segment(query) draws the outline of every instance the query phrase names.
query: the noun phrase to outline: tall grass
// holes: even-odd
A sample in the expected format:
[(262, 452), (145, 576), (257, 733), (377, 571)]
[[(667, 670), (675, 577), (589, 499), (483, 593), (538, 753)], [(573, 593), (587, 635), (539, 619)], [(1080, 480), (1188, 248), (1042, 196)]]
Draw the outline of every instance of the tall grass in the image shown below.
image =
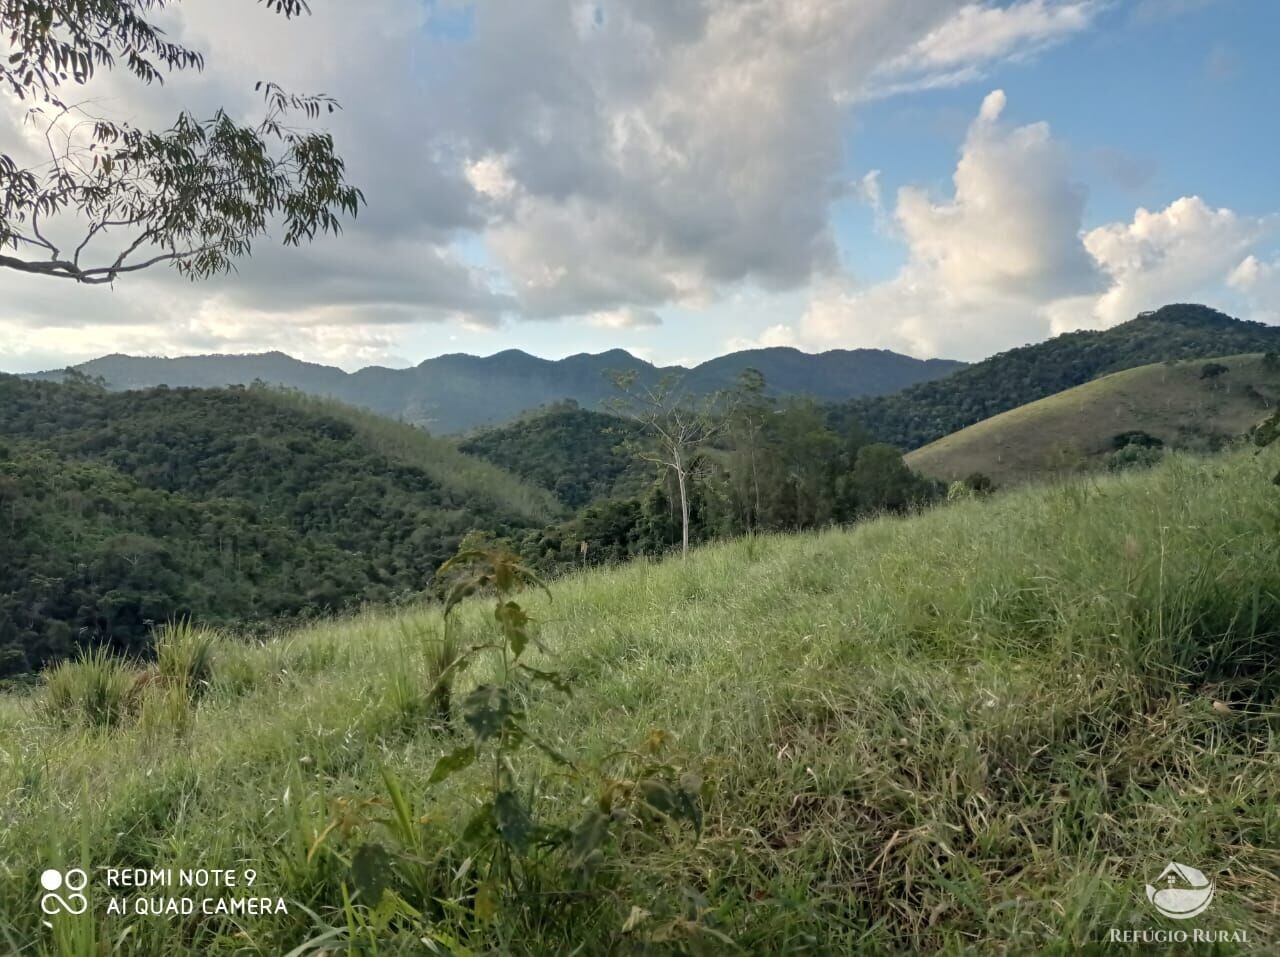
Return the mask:
[(168, 623), (157, 630), (155, 640), (156, 671), (162, 680), (179, 689), (189, 697), (199, 697), (210, 687), (214, 676), (215, 653), (222, 640), (216, 632), (194, 625), (188, 618)]
[(45, 714), (61, 726), (108, 727), (122, 722), (133, 708), (131, 696), (136, 674), (124, 661), (112, 655), (106, 647), (84, 651), (75, 659), (62, 662), (45, 672), (44, 696), (40, 703)]
[[(136, 954), (286, 954), (305, 942), (347, 953), (906, 953), (991, 954), (1143, 952), (1104, 945), (1110, 929), (1174, 928), (1150, 908), (1143, 889), (1172, 859), (1201, 868), (1218, 882), (1212, 908), (1193, 927), (1246, 931), (1249, 941), (1218, 945), (1217, 953), (1273, 954), (1280, 939), (1280, 613), (1280, 492), (1271, 483), (1280, 453), (1198, 460), (1175, 454), (1150, 471), (1031, 488), (837, 532), (756, 538), (699, 549), (687, 562), (646, 562), (569, 577), (527, 603), (552, 656), (530, 653), (532, 663), (576, 675), (573, 698), (534, 697), (525, 721), (550, 747), (595, 764), (659, 727), (705, 769), (703, 829), (612, 848), (589, 885), (535, 865), (520, 874), (525, 897), (479, 921), (457, 848), (484, 785), (472, 767), (437, 788), (425, 783), (437, 760), (461, 741), (421, 705), (440, 664), (441, 619), (432, 608), (320, 624), (266, 645), (228, 644), (184, 735), (159, 736), (132, 722), (97, 731), (53, 727), (24, 699), (1, 709), (0, 750), (0, 940), (17, 953), (77, 953), (41, 925), (35, 890), (40, 869), (75, 862), (146, 867), (254, 867), (259, 892), (289, 901), (288, 915), (188, 920), (106, 914), (100, 877), (91, 920), (95, 938)], [(400, 846), (411, 833), (416, 918), (385, 918), (352, 897), (357, 852), (366, 845)], [(539, 819), (570, 824), (596, 796), (580, 778), (548, 761), (531, 793)], [(465, 636), (492, 628), (492, 609), (480, 604), (460, 609)], [(490, 677), (478, 666), (459, 678), (458, 696)]]

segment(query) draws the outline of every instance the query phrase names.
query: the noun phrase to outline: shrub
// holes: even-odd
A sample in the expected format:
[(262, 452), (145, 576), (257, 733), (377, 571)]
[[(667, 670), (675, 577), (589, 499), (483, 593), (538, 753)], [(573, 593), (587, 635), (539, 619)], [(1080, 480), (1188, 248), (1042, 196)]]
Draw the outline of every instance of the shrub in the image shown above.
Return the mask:
[(104, 646), (91, 651), (82, 651), (77, 659), (62, 662), (44, 673), (45, 693), (43, 706), (51, 717), (64, 726), (82, 725), (92, 727), (107, 727), (119, 724), (132, 710), (132, 693), (137, 674), (125, 662), (114, 656)]
[(187, 618), (163, 625), (157, 632), (155, 640), (156, 668), (159, 677), (168, 684), (184, 689), (189, 697), (197, 697), (210, 687), (213, 676), (215, 649), (220, 640), (216, 632), (193, 625)]
[(1121, 448), (1108, 454), (1104, 460), (1108, 471), (1116, 472), (1150, 467), (1158, 463), (1164, 456), (1164, 451), (1162, 447), (1155, 447), (1132, 444)]
[(1164, 447), (1163, 439), (1142, 430), (1129, 430), (1116, 434), (1112, 439), (1112, 450), (1119, 450), (1131, 447), (1159, 449)]
[(976, 494), (981, 495), (989, 494), (995, 490), (995, 486), (993, 480), (987, 475), (979, 471), (974, 471), (963, 480), (966, 486)]

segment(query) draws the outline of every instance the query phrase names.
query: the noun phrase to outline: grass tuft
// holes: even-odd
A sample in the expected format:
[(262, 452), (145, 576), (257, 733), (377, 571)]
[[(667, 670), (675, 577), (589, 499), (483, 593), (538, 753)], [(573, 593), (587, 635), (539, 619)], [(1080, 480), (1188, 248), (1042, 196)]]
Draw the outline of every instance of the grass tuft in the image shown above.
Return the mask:
[(42, 711), (62, 727), (111, 727), (119, 724), (132, 712), (132, 698), (136, 677), (135, 671), (103, 646), (89, 651), (83, 651), (78, 658), (60, 663), (44, 673), (44, 695), (41, 701)]

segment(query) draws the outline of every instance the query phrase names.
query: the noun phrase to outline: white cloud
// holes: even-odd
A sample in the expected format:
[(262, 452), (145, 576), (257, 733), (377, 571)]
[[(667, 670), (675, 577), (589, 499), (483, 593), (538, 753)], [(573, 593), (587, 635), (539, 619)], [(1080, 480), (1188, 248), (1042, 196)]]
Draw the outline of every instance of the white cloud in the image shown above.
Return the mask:
[(1073, 181), (1066, 152), (1042, 123), (1018, 127), (1003, 123), (1006, 95), (998, 89), (987, 96), (971, 125), (955, 172), (953, 195), (937, 200), (916, 186), (899, 190), (894, 221), (909, 250), (909, 262), (893, 280), (863, 289), (838, 280), (818, 285), (798, 331), (801, 339), (816, 346), (873, 345), (927, 355), (977, 357), (1045, 334), (1049, 321), (1037, 312), (1043, 303), (1066, 296), (1101, 292), (1102, 278), (1079, 240), (1086, 192)]
[(1170, 303), (1194, 298), (1223, 283), (1231, 269), (1280, 224), (1276, 217), (1251, 217), (1223, 208), (1213, 208), (1198, 196), (1180, 198), (1160, 212), (1139, 208), (1130, 223), (1113, 223), (1092, 230), (1083, 237), (1084, 246), (1110, 280), (1110, 288), (1085, 310), (1060, 305), (1054, 324), (1055, 331), (1091, 326), (1105, 328), (1133, 317), (1136, 313)]
[(913, 90), (953, 86), (980, 79), (984, 66), (1006, 59), (1026, 58), (1087, 29), (1106, 5), (1102, 0), (1026, 0), (1014, 4), (969, 3), (913, 44), (909, 50), (878, 67), (861, 97), (872, 98)]
[[(475, 36), (464, 45), (443, 45), (431, 55), (449, 82), (433, 111), (435, 121), (471, 165), (473, 184), (496, 201), (486, 239), (526, 317), (550, 317), (709, 301), (740, 282), (777, 290), (799, 286), (838, 265), (829, 207), (848, 188), (844, 172), (844, 108), (838, 92), (861, 85), (878, 63), (903, 52), (961, 4), (953, 0), (922, 0), (905, 6), (893, 0), (793, 0), (787, 3), (743, 3), (738, 0), (631, 0), (607, 4), (532, 0), (521, 5), (475, 5)], [(503, 189), (488, 188), (476, 164), (503, 157)]]
[(1280, 257), (1268, 263), (1251, 254), (1239, 263), (1228, 275), (1226, 284), (1243, 296), (1252, 310), (1252, 319), (1280, 324)]
[(626, 307), (617, 309), (595, 313), (587, 317), (588, 324), (598, 328), (613, 329), (636, 329), (648, 327), (654, 327), (662, 325), (662, 319), (658, 314), (650, 310), (631, 307)]
[(775, 324), (766, 328), (757, 337), (733, 337), (726, 344), (726, 349), (731, 352), (778, 347), (798, 347), (801, 343), (794, 329), (786, 324)]
[(900, 189), (893, 220), (909, 252), (908, 262), (892, 280), (863, 288), (841, 278), (815, 284), (807, 310), (791, 334), (807, 347), (878, 346), (928, 356), (975, 358), (1071, 329), (1107, 328), (1169, 302), (1223, 299), (1227, 285), (1246, 294), (1258, 318), (1272, 317), (1280, 288), (1280, 264), (1266, 265), (1248, 254), (1280, 227), (1280, 217), (1247, 215), (1212, 207), (1199, 197), (1183, 197), (1159, 212), (1138, 209), (1131, 221), (1082, 230), (1086, 191), (1074, 182), (1069, 155), (1043, 122), (1013, 128), (1001, 120), (1008, 104), (1002, 91), (988, 94), (969, 129), (955, 173), (953, 195), (938, 200), (916, 186)]
[[(184, 105), (204, 115), (220, 104), (245, 117), (258, 109), (252, 81), (269, 78), (292, 90), (331, 92), (346, 106), (330, 122), (353, 179), (366, 190), (370, 207), (339, 236), (296, 251), (263, 240), (237, 274), (196, 287), (163, 272), (92, 290), (0, 273), (0, 366), (34, 336), (44, 350), (230, 351), (275, 348), (330, 361), (344, 351), (378, 361), (402, 352), (407, 329), (429, 321), (492, 329), (509, 320), (575, 317), (609, 330), (641, 329), (731, 298), (742, 291), (813, 290), (808, 315), (798, 326), (762, 319), (752, 344), (883, 345), (921, 353), (974, 355), (1043, 335), (1054, 321), (1098, 323), (1213, 266), (1220, 282), (1228, 267), (1174, 227), (1162, 238), (1143, 239), (1126, 223), (1081, 236), (1084, 195), (1046, 124), (1011, 126), (1003, 120), (1004, 94), (988, 97), (963, 146), (950, 195), (938, 197), (914, 187), (883, 197), (877, 172), (851, 182), (846, 163), (850, 103), (899, 90), (971, 82), (994, 64), (1028, 57), (1095, 24), (1105, 0), (786, 0), (529, 0), (516, 4), (448, 3), (469, 12), (469, 27), (454, 36), (431, 29), (435, 6), (415, 0), (372, 0), (354, 17), (346, 4), (314, 4), (314, 16), (288, 22), (252, 5), (231, 13), (220, 0), (190, 0), (160, 12), (172, 35), (207, 52), (208, 70), (146, 90), (119, 71), (103, 75), (89, 90), (105, 110), (148, 126), (162, 123)], [(853, 196), (908, 245), (909, 264), (889, 283), (857, 288), (842, 278), (831, 215), (833, 202)], [(1206, 206), (1200, 220), (1237, 265), (1249, 250), (1247, 216), (1230, 223)], [(36, 141), (12, 129), (14, 110), (0, 117), (6, 144)]]

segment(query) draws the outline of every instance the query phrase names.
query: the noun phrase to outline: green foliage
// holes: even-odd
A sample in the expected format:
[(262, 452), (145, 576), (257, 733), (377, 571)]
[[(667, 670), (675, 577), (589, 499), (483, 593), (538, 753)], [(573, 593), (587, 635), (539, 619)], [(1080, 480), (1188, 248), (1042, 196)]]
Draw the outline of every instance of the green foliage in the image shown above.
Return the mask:
[(1112, 437), (1111, 444), (1112, 450), (1117, 451), (1132, 447), (1148, 449), (1156, 449), (1163, 448), (1164, 444), (1163, 440), (1143, 430), (1127, 430)]
[(601, 499), (640, 492), (650, 475), (623, 446), (638, 437), (638, 427), (614, 416), (578, 408), (575, 403), (564, 403), (537, 414), (527, 415), (508, 425), (483, 431), (466, 439), (460, 446), (461, 451), (495, 464), (530, 483), (552, 492), (564, 504), (576, 510)]
[(1253, 432), (1254, 444), (1261, 448), (1271, 445), (1280, 435), (1280, 412), (1277, 412), (1258, 425)]
[[(544, 693), (519, 668), (509, 701), (528, 729), (574, 763), (577, 774), (525, 741), (515, 750), (516, 799), (493, 809), (492, 738), (479, 745), (459, 714), (448, 726), (405, 713), (394, 690), (404, 681), (429, 688), (423, 635), (442, 629), (442, 605), (317, 622), (273, 641), (230, 643), (184, 737), (126, 722), (103, 734), (48, 721), (41, 690), (0, 695), (0, 794), (6, 795), (0, 867), (0, 938), (13, 950), (75, 929), (137, 955), (348, 954), (1070, 954), (1093, 951), (1112, 927), (1157, 926), (1142, 891), (1177, 849), (1217, 881), (1212, 925), (1248, 931), (1251, 953), (1265, 953), (1280, 932), (1274, 834), (1280, 825), (1280, 770), (1275, 762), (1280, 636), (1277, 449), (1243, 448), (1209, 459), (1172, 451), (1153, 469), (1007, 490), (989, 499), (805, 535), (762, 535), (702, 547), (685, 562), (639, 562), (559, 580), (552, 612), (528, 591), (508, 596), (540, 621), (532, 635), (556, 653), (550, 665), (531, 641), (518, 663), (573, 676), (573, 697)], [(289, 914), (172, 920), (111, 913), (97, 900), (84, 918), (41, 914), (36, 886), (41, 867), (255, 867), (258, 889), (287, 899)], [(465, 647), (503, 642), (492, 593), (451, 612)], [(496, 646), (459, 678), (458, 695), (502, 683)], [(512, 883), (490, 880), (492, 857), (474, 851), (512, 841)], [(442, 756), (460, 750), (450, 777), (426, 784)], [(667, 728), (660, 741), (643, 741), (646, 728)]]
[[(29, 169), (7, 154), (0, 154), (0, 247), (13, 247), (20, 256), (0, 255), (0, 266), (90, 284), (112, 283), (121, 275), (166, 262), (194, 280), (227, 271), (275, 221), (282, 225), (286, 245), (341, 231), (339, 214), (354, 216), (364, 201), (362, 193), (345, 181), (345, 166), (329, 134), (288, 125), (296, 115), (311, 121), (338, 108), (332, 97), (290, 95), (272, 83), (257, 84), (265, 99), (265, 115), (254, 125), (240, 125), (224, 109), (203, 120), (184, 110), (165, 131), (146, 130), (90, 113), (90, 103), (64, 99), (66, 85), (82, 86), (98, 71), (120, 66), (145, 83), (162, 82), (166, 71), (200, 70), (202, 55), (173, 41), (147, 14), (171, 0), (11, 0), (0, 6), (0, 27), (12, 51), (0, 64), (0, 87), (19, 101), (35, 101), (29, 117), (49, 131), (50, 152)], [(110, 231), (123, 232), (118, 254), (103, 255), (102, 265), (82, 264), (80, 257)], [(84, 231), (82, 241), (64, 248), (48, 239), (59, 234), (47, 227), (62, 214)], [(268, 0), (267, 6), (290, 17), (308, 11), (304, 0)]]
[(1216, 380), (1230, 371), (1226, 365), (1216, 362), (1210, 362), (1202, 366), (1199, 377), (1203, 380)]
[(64, 726), (109, 727), (122, 723), (132, 713), (133, 703), (131, 699), (137, 675), (127, 664), (103, 648), (81, 654), (76, 660), (63, 661), (43, 674), (45, 693), (42, 703), (45, 711), (54, 721)]
[(839, 432), (862, 426), (880, 440), (910, 451), (992, 416), (1079, 385), (1112, 372), (1161, 361), (1276, 350), (1280, 340), (1280, 329), (1260, 323), (1239, 321), (1201, 305), (1171, 305), (1105, 331), (1085, 331), (1060, 335), (1048, 341), (1004, 352), (938, 380), (917, 384), (892, 395), (854, 399), (832, 410), (832, 424)]
[(22, 673), (91, 645), (141, 656), (149, 655), (154, 624), (175, 619), (269, 630), (275, 622), (346, 611), (368, 602), (398, 602), (424, 592), (428, 584), (421, 569), (437, 566), (477, 526), (499, 534), (530, 529), (555, 513), (517, 506), (512, 490), (499, 481), (466, 490), (472, 471), (452, 472), (459, 454), (452, 450), (428, 471), (409, 459), (426, 455), (392, 424), (379, 434), (356, 414), (350, 421), (320, 403), (304, 402), (263, 389), (180, 390), (110, 393), (79, 379), (64, 385), (0, 377), (0, 439), (22, 452), (0, 460), (0, 674)]
[(1159, 462), (1165, 456), (1165, 450), (1159, 446), (1146, 446), (1138, 444), (1130, 444), (1109, 453), (1104, 457), (1104, 466), (1107, 470), (1115, 472), (1138, 468), (1147, 468)]
[(189, 618), (167, 623), (159, 628), (154, 640), (155, 668), (160, 679), (193, 698), (201, 696), (212, 685), (216, 653), (222, 639), (214, 632), (192, 624)]
[[(945, 488), (905, 469), (900, 454), (886, 447), (869, 452), (859, 469), (858, 452), (871, 442), (869, 435), (856, 429), (843, 437), (828, 427), (824, 407), (809, 399), (775, 399), (768, 394), (762, 373), (748, 368), (734, 391), (722, 396), (718, 418), (699, 440), (681, 443), (691, 543), (767, 530), (796, 530), (858, 520), (885, 510), (899, 511), (940, 498)], [(660, 555), (679, 545), (682, 539), (681, 488), (671, 443), (658, 450), (644, 444), (635, 432), (640, 426), (592, 413), (560, 409), (484, 436), (480, 444), (463, 446), (481, 455), (510, 455), (513, 466), (524, 456), (538, 456), (534, 436), (548, 437), (550, 455), (539, 460), (546, 471), (538, 480), (548, 487), (575, 485), (585, 465), (601, 462), (604, 473), (624, 475), (624, 480), (607, 480), (599, 489), (614, 488), (614, 495), (589, 502), (572, 520), (525, 535), (514, 544), (524, 559), (544, 570), (614, 563), (638, 557)], [(580, 440), (597, 451), (570, 465), (569, 445)], [(570, 420), (586, 431), (564, 430)], [(670, 436), (671, 422), (655, 421)], [(504, 454), (498, 450), (509, 440), (516, 444)], [(639, 486), (630, 494), (618, 494), (618, 488)]]
[[(526, 586), (546, 587), (514, 554), (497, 550), (467, 550), (441, 567), (440, 578), (451, 585), (442, 610), (446, 639), (465, 599), (476, 594), (493, 596), (494, 637), (460, 649), (446, 673), (437, 677), (437, 690), (467, 668), (479, 671), (481, 658), (495, 659), (494, 680), (477, 684), (462, 697), (458, 715), (470, 739), (439, 756), (425, 780), (425, 788), (436, 792), (477, 765), (483, 769), (479, 798), (461, 831), (451, 836), (448, 852), (433, 860), (427, 854), (429, 816), (416, 814), (413, 800), (399, 779), (384, 768), (382, 776), (389, 801), (344, 799), (335, 802), (332, 818), (310, 846), (309, 859), (328, 852), (350, 862), (348, 877), (352, 894), (343, 886), (344, 927), (326, 930), (354, 939), (383, 940), (394, 924), (398, 934), (437, 941), (438, 927), (424, 916), (448, 888), (448, 912), (464, 915), (460, 923), (469, 945), (498, 944), (489, 928), (546, 910), (548, 897), (582, 892), (590, 883), (594, 894), (607, 888), (601, 868), (627, 833), (677, 833), (683, 824), (702, 832), (704, 791), (699, 771), (684, 764), (666, 732), (654, 731), (639, 751), (616, 751), (607, 758), (609, 773), (597, 772), (599, 795), (575, 824), (555, 824), (539, 819), (542, 785), (538, 776), (523, 769), (527, 749), (576, 779), (587, 773), (537, 736), (528, 723), (533, 685), (539, 681), (569, 696), (572, 687), (567, 676), (528, 666), (521, 659), (532, 646), (544, 650), (534, 635), (532, 620), (512, 596)], [(374, 844), (367, 835), (369, 823), (380, 823), (384, 837)], [(335, 836), (356, 844), (350, 853), (334, 846)], [(447, 716), (440, 732), (454, 733)]]
[(497, 439), (502, 445), (517, 442), (518, 455), (495, 455), (496, 447), (464, 443), (460, 450), (453, 440), (432, 436), (422, 428), (388, 418), (330, 399), (313, 396), (294, 390), (272, 390), (280, 401), (290, 403), (308, 413), (335, 417), (350, 424), (370, 448), (392, 460), (420, 469), (441, 485), (460, 497), (471, 496), (497, 503), (531, 521), (544, 522), (562, 516), (565, 504), (575, 508), (575, 502), (558, 495), (546, 494), (537, 486), (542, 485), (536, 470), (530, 471), (524, 463), (536, 461), (536, 451), (549, 441), (543, 436), (525, 446), (519, 446), (516, 436), (504, 434)]

